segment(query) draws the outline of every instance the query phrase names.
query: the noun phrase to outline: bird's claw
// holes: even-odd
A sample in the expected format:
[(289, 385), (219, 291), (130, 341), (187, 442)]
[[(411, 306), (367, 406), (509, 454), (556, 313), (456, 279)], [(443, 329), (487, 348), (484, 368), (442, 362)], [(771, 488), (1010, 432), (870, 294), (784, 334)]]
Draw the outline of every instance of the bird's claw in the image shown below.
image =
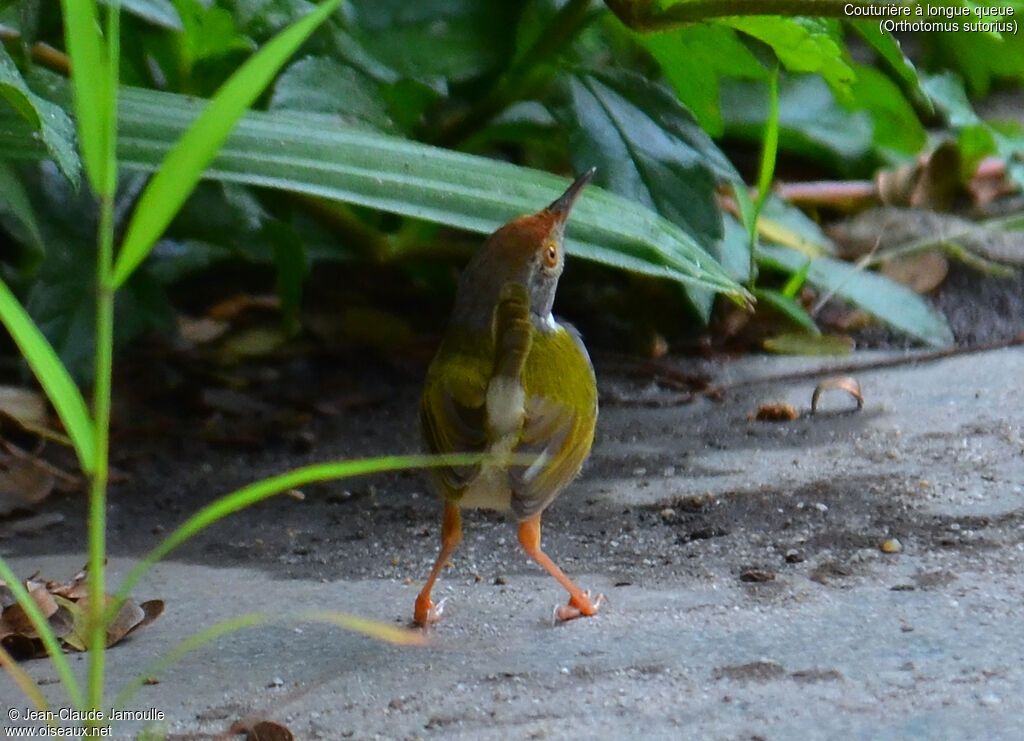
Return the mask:
[(554, 611), (554, 617), (556, 621), (565, 622), (583, 616), (592, 616), (597, 613), (604, 601), (604, 596), (600, 593), (592, 602), (590, 599), (590, 590), (583, 591), (583, 599), (579, 600), (576, 596), (571, 596), (568, 605), (556, 607)]
[(416, 602), (413, 621), (418, 627), (427, 627), (439, 622), (442, 616), (447, 597), (442, 599), (436, 604), (428, 598), (424, 600), (418, 598)]

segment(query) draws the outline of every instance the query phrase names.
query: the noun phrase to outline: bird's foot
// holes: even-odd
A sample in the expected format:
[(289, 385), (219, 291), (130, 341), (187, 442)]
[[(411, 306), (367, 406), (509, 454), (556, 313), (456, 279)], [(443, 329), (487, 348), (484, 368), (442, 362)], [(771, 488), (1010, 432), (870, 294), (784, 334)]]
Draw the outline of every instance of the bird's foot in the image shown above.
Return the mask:
[(597, 613), (604, 601), (604, 596), (600, 593), (592, 602), (590, 598), (590, 590), (583, 591), (581, 599), (571, 595), (568, 605), (556, 607), (554, 613), (555, 620), (563, 622), (585, 616), (592, 616)]
[(413, 622), (418, 626), (423, 627), (427, 627), (440, 621), (444, 609), (444, 605), (447, 598), (442, 599), (439, 603), (436, 604), (428, 597), (421, 596), (416, 599)]

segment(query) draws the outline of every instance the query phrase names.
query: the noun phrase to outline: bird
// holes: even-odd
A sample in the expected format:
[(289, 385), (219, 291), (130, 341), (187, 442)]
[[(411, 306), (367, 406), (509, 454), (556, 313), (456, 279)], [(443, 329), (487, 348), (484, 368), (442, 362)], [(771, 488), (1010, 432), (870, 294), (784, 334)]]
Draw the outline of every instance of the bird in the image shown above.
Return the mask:
[(448, 466), (431, 470), (444, 506), (440, 552), (415, 603), (413, 623), (425, 627), (440, 620), (444, 602), (433, 603), (431, 590), (462, 538), (462, 508), (482, 508), (511, 512), (518, 521), (518, 540), (523, 550), (569, 592), (569, 602), (554, 611), (560, 621), (596, 615), (604, 599), (579, 588), (541, 549), (541, 516), (547, 507), (578, 474), (592, 447), (598, 412), (598, 396), (594, 369), (579, 332), (551, 314), (557, 287), (565, 263), (564, 234), (570, 211), (597, 169), (592, 168), (576, 179), (561, 196), (539, 212), (517, 218), (496, 230), (478, 250), (460, 276), (452, 313), (438, 350), (427, 371), (419, 412), (425, 448), (434, 453), (485, 453), (493, 456), (473, 465)]

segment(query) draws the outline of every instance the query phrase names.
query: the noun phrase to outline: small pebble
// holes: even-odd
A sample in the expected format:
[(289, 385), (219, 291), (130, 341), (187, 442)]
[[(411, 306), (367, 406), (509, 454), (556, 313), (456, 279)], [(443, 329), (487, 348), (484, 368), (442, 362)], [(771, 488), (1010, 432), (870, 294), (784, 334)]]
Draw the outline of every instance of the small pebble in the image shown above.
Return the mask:
[(773, 572), (765, 570), (751, 568), (743, 571), (740, 575), (740, 580), (744, 582), (753, 583), (762, 583), (771, 581), (775, 579), (775, 575)]
[(663, 522), (668, 523), (673, 522), (676, 516), (676, 512), (673, 508), (667, 507), (661, 510), (659, 514)]
[(900, 553), (902, 550), (902, 545), (899, 540), (895, 538), (892, 538), (885, 541), (881, 544), (881, 549), (883, 553), (891, 554)]
[(785, 554), (785, 561), (788, 563), (800, 563), (804, 561), (804, 557), (798, 550), (794, 549), (789, 549)]

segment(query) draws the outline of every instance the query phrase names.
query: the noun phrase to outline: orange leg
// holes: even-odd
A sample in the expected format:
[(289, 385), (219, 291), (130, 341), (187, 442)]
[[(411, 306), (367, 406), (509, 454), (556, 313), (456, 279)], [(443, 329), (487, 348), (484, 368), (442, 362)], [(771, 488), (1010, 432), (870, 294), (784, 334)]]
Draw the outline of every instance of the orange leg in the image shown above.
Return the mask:
[(443, 609), (441, 605), (435, 605), (431, 598), (431, 591), (445, 564), (456, 549), (462, 539), (461, 518), (459, 506), (455, 503), (446, 500), (444, 518), (442, 528), (442, 545), (441, 550), (426, 583), (415, 601), (414, 622), (420, 626), (425, 626), (435, 623), (440, 620)]
[(560, 620), (568, 620), (582, 616), (592, 616), (596, 614), (603, 599), (601, 594), (591, 603), (589, 592), (585, 592), (567, 577), (564, 573), (540, 548), (540, 523), (541, 515), (538, 514), (520, 523), (518, 535), (519, 541), (525, 552), (556, 579), (571, 594), (568, 605), (558, 608), (555, 614)]

